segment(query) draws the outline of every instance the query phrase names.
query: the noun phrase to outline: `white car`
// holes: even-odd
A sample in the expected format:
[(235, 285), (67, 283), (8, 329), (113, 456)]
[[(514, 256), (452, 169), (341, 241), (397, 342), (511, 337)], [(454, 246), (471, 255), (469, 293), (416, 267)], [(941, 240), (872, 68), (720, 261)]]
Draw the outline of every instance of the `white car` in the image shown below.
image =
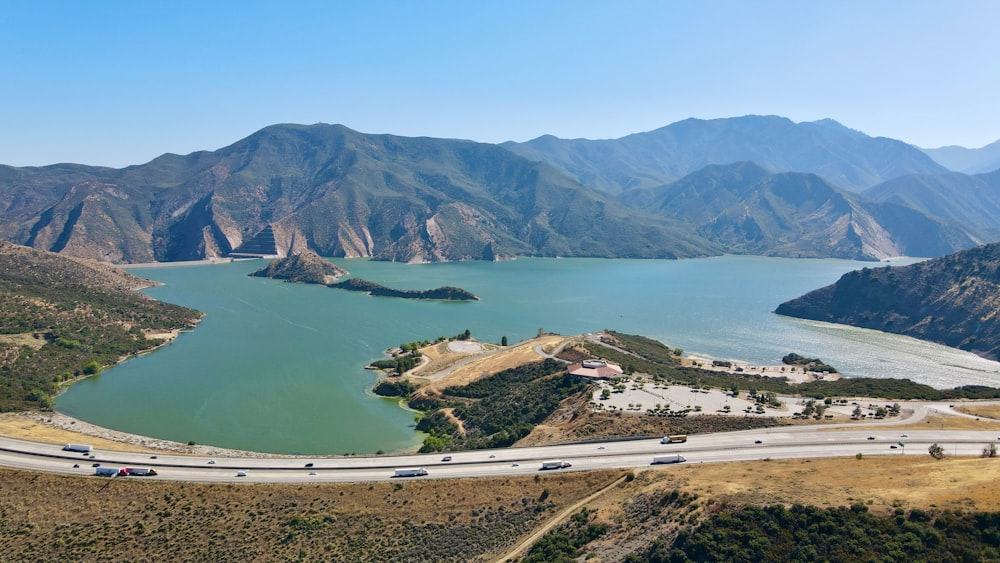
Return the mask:
[(237, 477), (245, 477), (247, 476), (247, 472), (245, 471), (238, 471), (236, 474)]

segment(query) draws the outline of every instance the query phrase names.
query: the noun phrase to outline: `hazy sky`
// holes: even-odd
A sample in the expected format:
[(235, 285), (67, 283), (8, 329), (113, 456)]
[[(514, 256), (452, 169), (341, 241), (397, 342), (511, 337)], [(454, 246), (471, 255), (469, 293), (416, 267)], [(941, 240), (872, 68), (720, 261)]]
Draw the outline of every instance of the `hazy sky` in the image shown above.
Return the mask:
[(143, 163), (163, 153), (218, 149), (273, 123), (340, 123), (362, 132), (474, 139), (487, 142), (523, 141), (548, 133), (562, 137), (611, 138), (654, 129), (688, 117), (711, 118), (774, 113), (802, 122), (830, 117), (873, 136), (889, 136), (927, 148), (955, 144), (977, 148), (1000, 138), (1000, 1), (981, 1), (736, 1), (730, 2), (530, 0), (252, 2), (240, 1), (147, 2), (7, 0), (0, 3), (0, 163), (21, 166), (69, 162), (113, 166)]

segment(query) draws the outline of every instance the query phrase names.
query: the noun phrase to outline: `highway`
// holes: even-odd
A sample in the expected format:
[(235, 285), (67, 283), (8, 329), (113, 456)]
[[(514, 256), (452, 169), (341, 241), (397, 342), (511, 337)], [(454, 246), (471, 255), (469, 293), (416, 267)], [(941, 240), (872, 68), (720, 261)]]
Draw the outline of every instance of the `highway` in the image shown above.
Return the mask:
[[(267, 482), (271, 483), (362, 482), (394, 479), (405, 480), (528, 475), (596, 469), (650, 467), (655, 455), (682, 453), (689, 464), (771, 459), (890, 455), (928, 455), (928, 447), (935, 442), (941, 445), (947, 455), (976, 456), (989, 443), (1000, 445), (1000, 431), (939, 430), (898, 430), (895, 426), (921, 419), (936, 408), (929, 404), (914, 410), (914, 415), (904, 421), (878, 424), (877, 430), (849, 430), (850, 425), (793, 426), (746, 431), (691, 435), (685, 443), (662, 444), (659, 439), (620, 440), (535, 447), (394, 456), (214, 458), (171, 454), (144, 454), (96, 449), (88, 454), (65, 451), (59, 446), (0, 437), (0, 466), (25, 470), (81, 475), (95, 475), (94, 463), (106, 467), (152, 467), (159, 473), (156, 477), (127, 477), (133, 479), (214, 482)], [(429, 472), (421, 477), (393, 478), (394, 469), (420, 466)], [(544, 471), (540, 470), (542, 460), (563, 460), (573, 465), (569, 468)], [(669, 471), (672, 465), (655, 465)], [(946, 405), (936, 405), (943, 410), (949, 410)]]

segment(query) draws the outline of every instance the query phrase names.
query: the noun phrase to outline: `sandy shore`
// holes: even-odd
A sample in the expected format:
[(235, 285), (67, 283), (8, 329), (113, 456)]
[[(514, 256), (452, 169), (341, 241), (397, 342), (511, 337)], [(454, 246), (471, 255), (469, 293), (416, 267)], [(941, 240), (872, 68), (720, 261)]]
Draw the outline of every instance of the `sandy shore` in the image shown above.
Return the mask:
[(750, 365), (734, 361), (730, 367), (722, 366), (716, 366), (712, 364), (713, 358), (691, 356), (682, 358), (682, 366), (696, 366), (703, 370), (719, 372), (735, 375), (759, 375), (765, 377), (780, 378), (784, 377), (791, 383), (802, 383), (821, 380), (832, 381), (841, 379), (841, 374), (835, 373), (805, 372), (801, 366), (771, 365)]

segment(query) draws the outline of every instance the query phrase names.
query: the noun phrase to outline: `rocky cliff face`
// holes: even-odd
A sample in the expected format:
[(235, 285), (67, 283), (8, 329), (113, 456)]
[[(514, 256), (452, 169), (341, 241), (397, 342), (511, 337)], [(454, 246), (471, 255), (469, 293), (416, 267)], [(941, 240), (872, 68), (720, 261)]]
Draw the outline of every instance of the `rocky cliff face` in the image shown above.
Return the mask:
[(349, 272), (320, 257), (315, 252), (304, 250), (291, 256), (275, 260), (266, 267), (250, 274), (251, 276), (264, 277), (284, 280), (292, 282), (328, 285), (332, 283)]
[(421, 262), (511, 257), (521, 255), (669, 258), (719, 254), (722, 248), (668, 221), (629, 209), (603, 194), (589, 190), (544, 164), (529, 161), (495, 145), (456, 140), (367, 135), (336, 125), (281, 125), (268, 127), (230, 146), (211, 152), (163, 156), (146, 164), (119, 170), (71, 165), (35, 168), (0, 167), (0, 237), (37, 248), (114, 262), (177, 261), (244, 253), (287, 255), (308, 248), (324, 256), (365, 256), (384, 260)]
[(1000, 243), (995, 243), (905, 267), (867, 268), (846, 274), (834, 284), (811, 292), (780, 305), (776, 310), (777, 314), (850, 325), (907, 335), (970, 351), (991, 359), (1000, 359)]

